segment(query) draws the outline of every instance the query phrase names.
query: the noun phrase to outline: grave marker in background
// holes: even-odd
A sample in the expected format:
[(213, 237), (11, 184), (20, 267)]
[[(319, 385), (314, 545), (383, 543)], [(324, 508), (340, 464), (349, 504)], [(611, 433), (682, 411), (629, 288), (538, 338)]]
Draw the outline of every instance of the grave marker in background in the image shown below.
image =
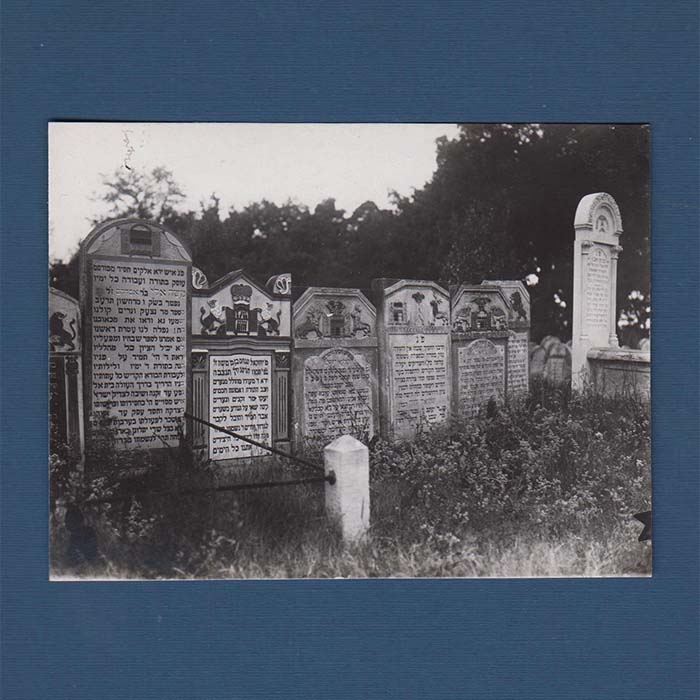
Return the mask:
[(50, 411), (56, 438), (59, 442), (70, 445), (82, 452), (84, 444), (82, 357), (82, 334), (80, 310), (78, 301), (58, 290), (49, 288), (49, 369)]
[(379, 358), (381, 398), (381, 431), (386, 438), (411, 439), (419, 429), (444, 423), (450, 416), (451, 383), (450, 378), (451, 359), (450, 354), (450, 308), (448, 292), (437, 284), (429, 281), (380, 279), (373, 282), (377, 303), (377, 321), (380, 353)]
[(160, 448), (179, 444), (179, 423), (188, 407), (189, 321), (191, 277), (191, 258), (184, 245), (175, 234), (160, 225), (134, 219), (121, 219), (100, 225), (82, 242), (80, 252), (80, 297), (86, 325), (85, 348), (85, 406), (88, 414), (107, 411), (115, 418), (116, 449)]
[(346, 433), (367, 440), (373, 437), (376, 429), (378, 360), (377, 353), (376, 314), (373, 306), (359, 290), (353, 289), (311, 287), (293, 305), (294, 356), (293, 360), (294, 430), (297, 442), (307, 438), (330, 440)]

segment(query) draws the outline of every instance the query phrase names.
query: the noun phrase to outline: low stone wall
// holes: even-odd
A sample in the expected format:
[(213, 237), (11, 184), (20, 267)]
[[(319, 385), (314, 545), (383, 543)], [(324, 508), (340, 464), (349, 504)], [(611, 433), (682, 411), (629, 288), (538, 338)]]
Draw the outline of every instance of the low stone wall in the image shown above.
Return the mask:
[(642, 349), (635, 350), (623, 348), (591, 348), (586, 355), (590, 369), (590, 381), (595, 390), (609, 396), (617, 395), (634, 396), (648, 401), (650, 397), (651, 371), (650, 352)]

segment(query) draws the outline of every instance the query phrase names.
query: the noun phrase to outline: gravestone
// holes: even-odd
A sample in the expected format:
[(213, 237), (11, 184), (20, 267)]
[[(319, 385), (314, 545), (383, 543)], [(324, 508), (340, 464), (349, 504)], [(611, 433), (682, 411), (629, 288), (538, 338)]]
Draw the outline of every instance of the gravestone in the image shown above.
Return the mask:
[(555, 338), (553, 342), (548, 343), (545, 349), (546, 353), (546, 358), (544, 370), (544, 377), (551, 382), (558, 384), (568, 384), (571, 379), (571, 350), (563, 343)]
[[(209, 286), (204, 278), (192, 293), (191, 325), (192, 339), (192, 377), (193, 415), (265, 445), (287, 450), (290, 443), (290, 425), (291, 279), (289, 275), (279, 275), (270, 279), (264, 288), (242, 270), (229, 273)], [(269, 451), (193, 421), (192, 432), (195, 447), (205, 449), (210, 459), (225, 466), (244, 464), (246, 460), (269, 457)]]
[(508, 303), (508, 322), (509, 334), (507, 348), (507, 393), (509, 398), (513, 398), (527, 394), (529, 390), (530, 368), (529, 355), (531, 316), (531, 305), (529, 293), (525, 284), (518, 280), (483, 280), (482, 285), (499, 286)]
[(411, 439), (418, 430), (444, 423), (450, 416), (451, 385), (450, 380), (450, 309), (448, 292), (437, 284), (429, 281), (380, 279), (372, 282), (376, 298), (379, 351), (381, 426), (382, 435), (389, 438)]
[(510, 336), (509, 319), (512, 310), (501, 287), (491, 283), (479, 285), (463, 285), (452, 289), (452, 352), (453, 378), (453, 412), (463, 417), (474, 417), (492, 399), (498, 402), (504, 402), (506, 397), (508, 344)]
[(547, 355), (545, 349), (538, 345), (531, 349), (530, 354), (530, 376), (543, 376), (545, 369)]
[(189, 320), (190, 311), (191, 259), (187, 249), (177, 236), (162, 225), (134, 219), (123, 219), (107, 222), (95, 228), (80, 246), (80, 283), (81, 305), (86, 326), (85, 343), (85, 407), (88, 415), (106, 411), (113, 417), (117, 450), (172, 447), (179, 443), (181, 419), (188, 408)]
[(575, 232), (574, 253), (574, 285), (572, 367), (572, 386), (580, 389), (591, 375), (587, 355), (591, 348), (619, 348), (616, 332), (616, 293), (618, 256), (622, 249), (619, 244), (622, 227), (620, 211), (613, 197), (606, 193), (596, 193), (584, 196), (577, 207), (574, 223)]
[(84, 444), (82, 357), (82, 334), (80, 310), (78, 301), (61, 291), (49, 288), (49, 360), (50, 416), (55, 439), (82, 452)]
[(293, 304), (293, 321), (294, 351), (293, 364), (294, 426), (295, 440), (299, 443), (306, 439), (321, 439), (327, 441), (342, 435), (352, 435), (365, 441), (373, 438), (376, 428), (378, 359), (377, 354), (376, 314), (373, 306), (359, 290), (336, 288), (312, 288), (306, 290)]

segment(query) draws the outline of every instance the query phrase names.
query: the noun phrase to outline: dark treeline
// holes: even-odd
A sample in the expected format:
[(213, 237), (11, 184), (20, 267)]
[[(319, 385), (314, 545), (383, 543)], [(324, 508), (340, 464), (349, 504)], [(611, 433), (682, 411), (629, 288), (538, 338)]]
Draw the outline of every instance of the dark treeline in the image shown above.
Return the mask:
[[(104, 200), (112, 205), (111, 216), (137, 216), (165, 223), (189, 242), (194, 262), (212, 282), (233, 269), (244, 268), (263, 282), (272, 274), (291, 272), (295, 286), (320, 285), (368, 288), (373, 277), (433, 279), (445, 284), (478, 283), (484, 279), (523, 279), (535, 273), (539, 281), (531, 286), (534, 340), (551, 333), (565, 340), (570, 337), (573, 270), (574, 211), (581, 197), (590, 192), (609, 191), (621, 208), (624, 230), (618, 276), (618, 305), (630, 320), (630, 327), (622, 331), (621, 342), (633, 343), (642, 334), (649, 300), (649, 130), (638, 125), (461, 125), (459, 138), (437, 141), (437, 168), (430, 182), (406, 198), (394, 193), (391, 209), (381, 209), (369, 200), (350, 213), (337, 208), (332, 198), (312, 209), (292, 202), (280, 205), (265, 201), (223, 213), (214, 195), (196, 211), (182, 212), (176, 207), (184, 197), (170, 173), (161, 167), (149, 174), (119, 173), (105, 181)], [(77, 297), (77, 258), (51, 265), (51, 284)]]

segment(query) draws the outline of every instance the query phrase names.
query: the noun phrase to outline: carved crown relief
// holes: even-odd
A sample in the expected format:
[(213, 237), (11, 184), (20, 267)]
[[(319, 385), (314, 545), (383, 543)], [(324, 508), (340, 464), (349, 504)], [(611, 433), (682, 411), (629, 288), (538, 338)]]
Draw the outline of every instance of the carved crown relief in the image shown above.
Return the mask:
[(228, 294), (223, 293), (224, 300), (214, 295), (201, 304), (199, 310), (199, 319), (202, 334), (212, 336), (255, 336), (260, 337), (279, 336), (282, 313), (282, 304), (277, 301), (269, 301), (254, 294), (253, 286), (245, 283), (235, 283), (228, 288)]

